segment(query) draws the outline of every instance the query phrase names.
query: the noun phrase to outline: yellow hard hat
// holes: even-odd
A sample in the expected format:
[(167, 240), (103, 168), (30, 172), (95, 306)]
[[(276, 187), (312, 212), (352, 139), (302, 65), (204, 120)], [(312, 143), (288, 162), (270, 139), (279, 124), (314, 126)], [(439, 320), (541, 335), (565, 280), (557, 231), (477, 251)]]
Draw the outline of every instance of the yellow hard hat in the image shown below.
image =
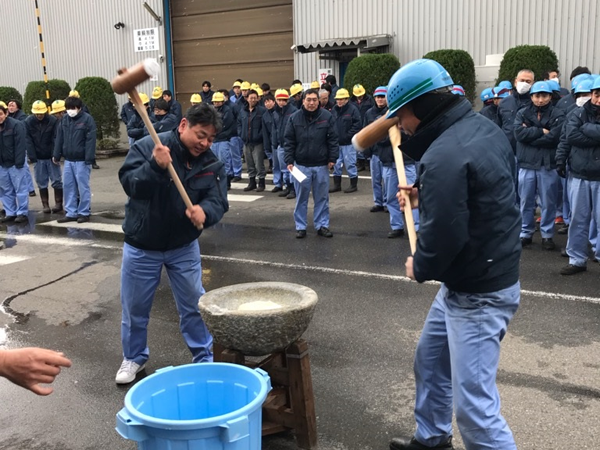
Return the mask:
[(349, 93), (346, 89), (342, 88), (338, 90), (335, 96), (335, 99), (345, 99), (349, 98)]
[(255, 90), (261, 89), (260, 88), (260, 86), (256, 83), (252, 83), (250, 87), (250, 89)]
[(212, 102), (224, 102), (224, 94), (220, 92), (215, 92), (212, 97)]
[(51, 114), (56, 114), (54, 113), (62, 112), (66, 110), (64, 100), (55, 100), (52, 104), (52, 109)]
[(152, 99), (157, 100), (155, 99), (159, 99), (162, 97), (162, 93), (163, 91), (161, 87), (158, 86), (154, 88), (152, 92)]
[(365, 95), (366, 92), (363, 86), (359, 84), (357, 84), (353, 86), (353, 95), (359, 97)]
[(233, 83), (233, 87), (240, 87), (240, 88), (242, 87), (242, 83), (238, 81), (236, 81)]
[(263, 90), (259, 87), (258, 86), (255, 90), (260, 98), (261, 97), (265, 94), (264, 93)]
[(279, 99), (289, 100), (289, 93), (284, 89), (277, 89), (275, 95), (276, 100)]
[(148, 94), (143, 93), (139, 93), (139, 96), (141, 100), (144, 105), (149, 103), (149, 99), (147, 95)]
[(248, 81), (244, 81), (241, 85), (241, 89), (244, 90), (249, 90), (251, 87), (250, 83)]
[(201, 96), (197, 93), (194, 94), (193, 93), (190, 99), (191, 104), (198, 104), (202, 102), (202, 100)]
[(291, 96), (295, 96), (296, 95), (303, 92), (303, 86), (300, 84), (295, 84), (291, 86), (290, 91)]
[(31, 114), (45, 114), (48, 110), (47, 106), (44, 101), (38, 100), (33, 103), (31, 112), (33, 113)]
[(74, 97), (79, 98), (80, 96), (78, 91), (76, 90), (71, 90), (69, 93), (69, 97)]
[(321, 85), (320, 85), (318, 81), (314, 81), (312, 82), (311, 83), (311, 89), (319, 89)]
[(5, 102), (1, 101), (0, 102), (0, 106), (4, 108), (5, 109), (7, 109), (8, 108)]

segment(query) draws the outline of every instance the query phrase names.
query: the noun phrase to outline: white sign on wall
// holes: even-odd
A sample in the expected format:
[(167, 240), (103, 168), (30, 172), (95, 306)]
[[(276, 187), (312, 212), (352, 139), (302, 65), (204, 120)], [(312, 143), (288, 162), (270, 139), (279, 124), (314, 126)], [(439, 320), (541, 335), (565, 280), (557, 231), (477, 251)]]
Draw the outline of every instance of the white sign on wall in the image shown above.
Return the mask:
[(158, 28), (147, 28), (145, 29), (138, 29), (134, 30), (134, 40), (135, 52), (154, 51), (159, 50), (159, 43)]
[(327, 76), (332, 74), (332, 69), (330, 68), (320, 68), (318, 74), (318, 80), (320, 84), (323, 84), (325, 81), (325, 79)]

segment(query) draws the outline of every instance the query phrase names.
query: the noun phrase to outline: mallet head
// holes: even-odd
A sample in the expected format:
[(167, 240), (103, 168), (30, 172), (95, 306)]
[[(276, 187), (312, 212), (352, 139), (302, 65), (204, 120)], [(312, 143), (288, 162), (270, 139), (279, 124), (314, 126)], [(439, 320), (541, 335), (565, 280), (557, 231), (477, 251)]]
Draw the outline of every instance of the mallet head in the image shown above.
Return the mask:
[(123, 94), (135, 88), (140, 84), (152, 77), (158, 75), (160, 71), (160, 67), (156, 60), (148, 57), (146, 60), (135, 65), (128, 69), (124, 68), (118, 70), (119, 75), (114, 78), (111, 83), (114, 92), (118, 94)]

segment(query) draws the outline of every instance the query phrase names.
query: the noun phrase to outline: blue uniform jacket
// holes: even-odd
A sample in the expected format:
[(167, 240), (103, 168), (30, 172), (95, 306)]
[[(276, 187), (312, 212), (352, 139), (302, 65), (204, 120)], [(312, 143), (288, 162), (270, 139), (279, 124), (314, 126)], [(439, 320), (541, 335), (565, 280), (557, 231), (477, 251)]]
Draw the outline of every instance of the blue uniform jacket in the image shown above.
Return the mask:
[(484, 293), (497, 291), (512, 286), (518, 281), (521, 246), (519, 236), (521, 225), (520, 213), (515, 201), (514, 171), (515, 163), (511, 146), (501, 130), (491, 122), (473, 111), (469, 101), (462, 98), (408, 140), (428, 148), (419, 163), (418, 174), (420, 226), (417, 247), (413, 262), (414, 275), (417, 281), (436, 280), (443, 282), (452, 290), (467, 293)]
[[(185, 214), (186, 207), (167, 170), (159, 167), (151, 155), (155, 144), (149, 136), (132, 145), (119, 172), (119, 179), (129, 199), (126, 205), (123, 227), (126, 242), (134, 247), (146, 250), (167, 251), (189, 244), (198, 238), (202, 231), (197, 229)], [(188, 151), (181, 142), (178, 131), (173, 131), (159, 134), (160, 141), (170, 149), (173, 166), (193, 204), (201, 206), (207, 216), (203, 227), (207, 228), (219, 222), (228, 209), (227, 192), (227, 180), (223, 165), (210, 149), (196, 158), (190, 158)]]
[(169, 112), (173, 114), (175, 117), (177, 121), (177, 126), (183, 117), (182, 112), (182, 108), (181, 104), (177, 101), (173, 99), (171, 99), (169, 103), (170, 110)]
[(498, 126), (501, 127), (501, 120), (498, 113), (498, 106), (497, 106), (492, 103), (492, 104), (485, 106), (480, 110), (480, 114), (487, 118), (493, 122)]
[[(370, 147), (363, 152), (367, 157), (371, 155), (377, 155), (381, 159), (382, 152), (386, 154), (385, 150), (389, 147), (390, 153), (392, 149), (391, 144), (388, 134), (383, 139), (379, 141), (374, 145)], [(382, 116), (386, 114), (388, 110), (387, 106), (382, 108), (376, 107), (378, 106), (374, 106), (366, 112), (363, 124), (363, 128), (367, 126)], [(389, 164), (393, 163), (393, 155)]]
[(7, 116), (0, 131), (0, 165), (5, 168), (15, 166), (20, 169), (24, 166), (27, 146), (26, 128), (23, 122)]
[(576, 178), (594, 181), (600, 181), (600, 119), (596, 110), (597, 108), (588, 101), (583, 107), (577, 108), (570, 114), (566, 129), (566, 134), (567, 142), (571, 147), (569, 159), (570, 174)]
[(336, 162), (339, 155), (339, 145), (335, 122), (331, 113), (319, 107), (315, 112), (309, 112), (303, 108), (291, 115), (285, 129), (284, 138), (284, 160), (286, 165), (297, 163), (304, 166), (311, 167), (321, 166)]
[(337, 104), (331, 112), (336, 125), (339, 143), (339, 145), (351, 145), (352, 137), (361, 130), (362, 120), (360, 113), (357, 107), (349, 101), (347, 104), (340, 108)]
[[(143, 120), (139, 114), (136, 109), (133, 115), (130, 119), (127, 125), (127, 131), (128, 137), (132, 138), (135, 141), (140, 139), (147, 135), (147, 131), (145, 129), (145, 125)], [(147, 108), (147, 112), (151, 121), (154, 122), (155, 120), (154, 114), (151, 109), (152, 108)]]
[(273, 140), (272, 133), (273, 135), (274, 117), (274, 108), (270, 110), (265, 108), (266, 112), (262, 117), (263, 123), (263, 147), (265, 151), (272, 151), (276, 149), (273, 145)]
[[(520, 168), (535, 170), (539, 170), (543, 167), (547, 170), (552, 170), (556, 168), (555, 156), (565, 118), (564, 112), (549, 104), (541, 108), (536, 107), (533, 103), (528, 106), (519, 110), (515, 119), (514, 127), (517, 144), (517, 158)], [(550, 133), (544, 134), (543, 129), (547, 129)], [(538, 118), (538, 113), (542, 115)]]
[(25, 121), (27, 133), (27, 150), (29, 159), (33, 162), (40, 160), (49, 160), (52, 158), (57, 130), (58, 122), (56, 117), (46, 114), (44, 118), (40, 121), (33, 115), (29, 116)]
[(238, 135), (245, 144), (263, 144), (263, 123), (262, 116), (267, 113), (265, 108), (257, 105), (251, 113), (249, 110), (249, 106), (247, 103), (239, 109), (237, 125), (237, 131)]
[[(162, 116), (154, 115), (152, 121), (153, 119), (153, 127), (157, 133), (171, 131), (178, 128), (180, 121), (172, 112), (168, 112), (168, 113)], [(144, 135), (149, 135), (148, 130), (144, 127), (143, 129)]]
[(86, 164), (93, 164), (95, 159), (96, 137), (96, 126), (92, 117), (81, 110), (78, 115), (73, 118), (66, 115), (60, 120), (58, 124), (53, 157), (58, 161), (63, 157), (69, 161), (85, 161)]
[(355, 96), (351, 97), (350, 103), (357, 107), (361, 115), (361, 119), (363, 122), (367, 111), (374, 107), (375, 103), (372, 97), (366, 94), (363, 97), (362, 101), (359, 104)]
[(222, 122), (222, 129), (220, 133), (215, 138), (214, 142), (222, 142), (229, 141), (233, 137), (237, 135), (237, 122), (235, 112), (233, 107), (227, 104), (223, 104), (220, 108), (216, 108), (221, 116)]
[(8, 113), (9, 117), (19, 121), (25, 121), (28, 116), (21, 110), (20, 109), (13, 113)]
[(498, 106), (498, 114), (501, 124), (502, 130), (510, 142), (514, 152), (516, 152), (516, 139), (514, 133), (514, 125), (516, 114), (520, 108), (527, 106), (531, 103), (531, 97), (529, 93), (520, 96), (514, 89), (511, 95), (503, 99)]
[(209, 90), (208, 92), (204, 92), (202, 89), (199, 93), (201, 97), (203, 103), (206, 103), (212, 105), (212, 98), (215, 92), (210, 89)]
[(135, 107), (134, 107), (132, 102), (128, 101), (122, 106), (120, 114), (120, 117), (123, 123), (127, 126), (131, 117), (134, 115), (135, 111)]
[(276, 105), (273, 119), (274, 119), (274, 127), (272, 135), (272, 142), (274, 148), (281, 146), (283, 147), (285, 130), (290, 117), (298, 110), (292, 103), (288, 102), (289, 103), (282, 108)]

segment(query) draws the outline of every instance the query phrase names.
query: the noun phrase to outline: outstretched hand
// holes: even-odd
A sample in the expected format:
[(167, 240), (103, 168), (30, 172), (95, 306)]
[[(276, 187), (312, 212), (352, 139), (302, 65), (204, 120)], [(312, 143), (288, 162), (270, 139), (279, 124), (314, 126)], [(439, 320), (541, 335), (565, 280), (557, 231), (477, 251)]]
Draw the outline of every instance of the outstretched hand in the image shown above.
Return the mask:
[(20, 348), (22, 349), (6, 350), (0, 351), (0, 375), (17, 385), (43, 396), (53, 393), (53, 387), (43, 386), (39, 384), (51, 384), (61, 371), (61, 367), (71, 367), (71, 361), (65, 357), (63, 353), (41, 348)]

